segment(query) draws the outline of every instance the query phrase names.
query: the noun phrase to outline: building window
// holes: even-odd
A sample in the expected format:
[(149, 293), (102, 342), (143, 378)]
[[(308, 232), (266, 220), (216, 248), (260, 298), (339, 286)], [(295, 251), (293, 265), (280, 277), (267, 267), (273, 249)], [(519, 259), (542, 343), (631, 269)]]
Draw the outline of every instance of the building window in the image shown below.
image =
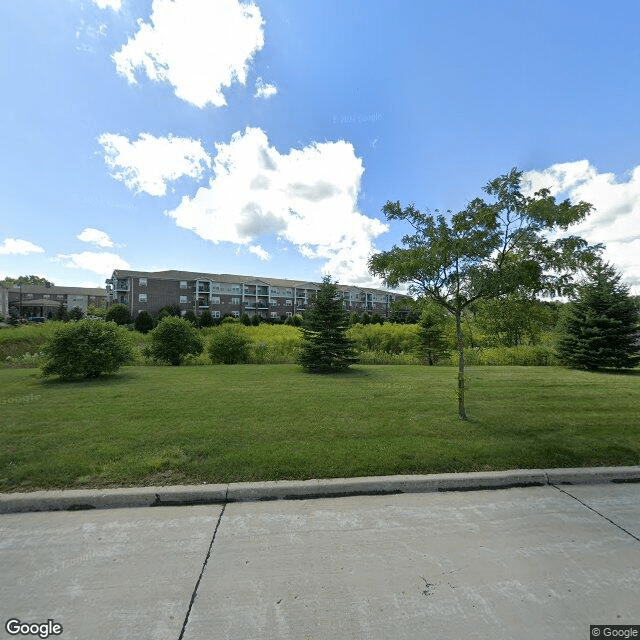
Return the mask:
[(240, 298), (237, 297), (233, 297), (231, 301), (232, 304), (240, 304)]
[(220, 304), (220, 297), (219, 297), (216, 296), (211, 298), (211, 303), (214, 304)]
[(146, 277), (144, 278), (139, 278), (139, 286), (143, 286), (146, 287), (147, 285), (147, 279)]
[(277, 319), (279, 316), (280, 315), (276, 312), (271, 312), (271, 318)]
[(183, 295), (184, 296), (180, 296), (179, 300), (181, 304), (185, 304), (188, 303), (188, 297)]
[(236, 310), (237, 311), (232, 311), (233, 318), (234, 317), (240, 317), (240, 312)]
[(180, 288), (183, 289), (187, 289), (187, 281), (180, 281)]
[(211, 315), (212, 315), (213, 318), (220, 318), (220, 311), (218, 311), (214, 310)]
[(285, 303), (287, 306), (291, 306), (293, 303), (293, 301), (289, 299), (288, 298), (285, 302)]
[(49, 299), (50, 297), (50, 295), (48, 294), (44, 294), (43, 297), (45, 299)]
[(292, 313), (290, 312), (286, 312), (286, 317), (291, 317), (292, 315)]
[(147, 294), (140, 293), (138, 297), (139, 302), (147, 302)]
[(232, 291), (230, 292), (240, 292), (240, 285), (233, 285), (230, 290)]

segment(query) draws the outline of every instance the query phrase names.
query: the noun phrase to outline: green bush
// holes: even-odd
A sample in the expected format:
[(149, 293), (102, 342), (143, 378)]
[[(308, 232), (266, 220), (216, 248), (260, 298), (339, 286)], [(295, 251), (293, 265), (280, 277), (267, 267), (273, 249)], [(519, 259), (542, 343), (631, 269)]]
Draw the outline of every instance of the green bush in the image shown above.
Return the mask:
[(105, 315), (105, 321), (112, 321), (119, 325), (126, 325), (131, 323), (131, 318), (130, 314), (129, 309), (126, 305), (122, 304), (113, 304), (107, 311)]
[(94, 378), (106, 373), (112, 373), (116, 371), (132, 357), (132, 344), (129, 332), (113, 323), (86, 319), (60, 326), (43, 348), (44, 363), (42, 367), (43, 376), (58, 375), (63, 379), (84, 378)]
[(150, 332), (151, 343), (145, 352), (157, 361), (166, 362), (173, 366), (179, 366), (188, 355), (196, 356), (204, 351), (203, 340), (198, 331), (191, 323), (182, 318), (174, 316), (165, 316), (158, 324), (154, 330)]
[(234, 364), (245, 363), (249, 360), (251, 340), (246, 331), (240, 324), (223, 324), (212, 333), (208, 348), (208, 353), (213, 363)]
[(372, 324), (365, 325), (357, 324), (349, 328), (347, 335), (355, 341), (356, 348), (360, 351), (377, 351), (395, 354), (414, 351), (417, 344), (418, 325), (386, 324), (382, 325)]
[(146, 334), (153, 329), (154, 321), (146, 310), (142, 310), (137, 316), (135, 320), (134, 325), (135, 330), (143, 334)]

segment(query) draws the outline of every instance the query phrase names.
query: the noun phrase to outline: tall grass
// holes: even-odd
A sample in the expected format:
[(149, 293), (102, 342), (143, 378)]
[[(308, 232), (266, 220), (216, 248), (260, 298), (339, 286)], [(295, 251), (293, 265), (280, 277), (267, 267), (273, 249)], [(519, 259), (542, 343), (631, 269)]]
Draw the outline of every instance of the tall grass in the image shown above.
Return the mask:
[[(348, 329), (347, 334), (354, 341), (361, 364), (421, 364), (416, 354), (418, 325), (387, 324), (381, 325), (366, 325), (356, 324)], [(265, 323), (258, 326), (242, 327), (252, 341), (248, 364), (276, 364), (295, 363), (302, 335), (299, 328), (287, 325), (270, 325)], [(541, 344), (510, 347), (482, 346), (482, 341), (470, 340), (465, 352), (466, 363), (470, 365), (493, 366), (545, 366), (558, 365), (550, 336)], [(40, 325), (12, 327), (0, 330), (0, 365), (14, 367), (35, 367), (39, 365), (38, 355), (43, 345), (62, 323), (51, 321)], [(133, 331), (134, 355), (131, 364), (140, 365), (158, 364), (142, 355), (144, 348), (149, 342), (149, 336)], [(187, 358), (186, 365), (203, 365), (211, 363), (205, 350), (200, 356)], [(451, 357), (439, 363), (440, 366), (458, 366), (458, 356), (453, 343)], [(206, 342), (219, 327), (210, 327), (201, 330)]]

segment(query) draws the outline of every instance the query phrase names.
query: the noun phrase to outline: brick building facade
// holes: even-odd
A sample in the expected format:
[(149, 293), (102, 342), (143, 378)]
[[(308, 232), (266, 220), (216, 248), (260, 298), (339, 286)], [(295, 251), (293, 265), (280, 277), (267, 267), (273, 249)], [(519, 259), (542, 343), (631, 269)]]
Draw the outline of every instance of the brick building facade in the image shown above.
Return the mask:
[[(121, 303), (127, 305), (134, 319), (143, 309), (153, 316), (164, 306), (178, 306), (183, 315), (191, 309), (198, 317), (207, 309), (215, 319), (230, 315), (238, 317), (245, 313), (250, 316), (258, 315), (266, 319), (278, 319), (304, 313), (320, 285), (312, 282), (222, 274), (210, 274), (180, 271), (149, 272), (116, 270), (107, 282), (107, 304)], [(376, 289), (345, 285), (337, 285), (346, 311), (351, 312), (375, 314), (388, 317), (392, 302), (410, 298), (401, 294)]]

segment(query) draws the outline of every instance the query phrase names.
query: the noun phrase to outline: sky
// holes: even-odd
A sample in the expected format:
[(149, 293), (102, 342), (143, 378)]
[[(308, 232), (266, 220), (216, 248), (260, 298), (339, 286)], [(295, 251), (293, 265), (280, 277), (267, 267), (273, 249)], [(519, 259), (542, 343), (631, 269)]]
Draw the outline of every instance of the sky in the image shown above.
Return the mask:
[(386, 221), (381, 209), (388, 200), (425, 210), (462, 210), (490, 180), (517, 167), (533, 187), (547, 186), (560, 198), (593, 203), (596, 211), (570, 231), (606, 245), (604, 257), (616, 266), (633, 293), (640, 294), (640, 5), (636, 0), (447, 0), (255, 0), (23, 0), (0, 3), (0, 194), (0, 277), (34, 274), (65, 286), (102, 286), (114, 269), (154, 271), (171, 269), (317, 281), (326, 273), (342, 284), (381, 286), (367, 271), (367, 257), (398, 244), (406, 228)]

